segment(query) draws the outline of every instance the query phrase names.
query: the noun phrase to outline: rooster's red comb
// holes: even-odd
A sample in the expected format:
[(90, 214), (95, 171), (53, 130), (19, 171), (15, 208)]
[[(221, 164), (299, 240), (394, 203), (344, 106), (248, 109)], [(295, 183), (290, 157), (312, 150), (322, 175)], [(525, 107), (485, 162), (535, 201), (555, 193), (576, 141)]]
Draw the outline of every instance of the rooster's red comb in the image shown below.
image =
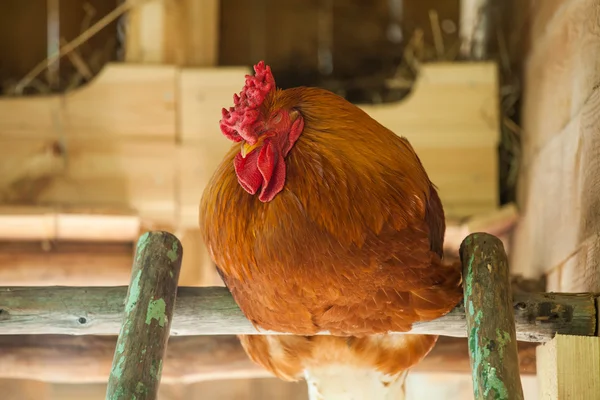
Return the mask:
[(222, 118), (220, 122), (220, 128), (223, 134), (229, 139), (233, 141), (238, 142), (245, 140), (251, 144), (255, 143), (257, 139), (257, 135), (252, 128), (259, 116), (259, 108), (271, 90), (275, 89), (275, 81), (271, 71), (270, 67), (265, 65), (264, 61), (261, 61), (254, 66), (255, 76), (246, 75), (245, 85), (239, 95), (234, 94), (234, 106), (228, 110), (223, 107), (222, 114)]

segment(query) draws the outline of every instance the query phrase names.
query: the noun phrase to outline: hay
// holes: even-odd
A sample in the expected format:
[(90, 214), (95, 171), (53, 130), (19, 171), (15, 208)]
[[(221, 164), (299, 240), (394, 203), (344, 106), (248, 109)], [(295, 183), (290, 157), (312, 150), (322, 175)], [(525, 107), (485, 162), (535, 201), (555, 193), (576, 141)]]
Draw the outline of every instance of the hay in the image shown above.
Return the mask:
[[(37, 76), (66, 55), (69, 55), (108, 25), (133, 8), (138, 6), (149, 0), (126, 0), (91, 26), (87, 27), (81, 34), (71, 41), (60, 47), (59, 51), (48, 57), (39, 63), (17, 83), (13, 87), (6, 90), (7, 94), (19, 95), (23, 95), (25, 89), (30, 86)], [(85, 28), (85, 23), (89, 24), (95, 12), (91, 6), (87, 3), (88, 17), (81, 22)], [(78, 62), (79, 66), (75, 65), (78, 70), (82, 68), (82, 64)]]

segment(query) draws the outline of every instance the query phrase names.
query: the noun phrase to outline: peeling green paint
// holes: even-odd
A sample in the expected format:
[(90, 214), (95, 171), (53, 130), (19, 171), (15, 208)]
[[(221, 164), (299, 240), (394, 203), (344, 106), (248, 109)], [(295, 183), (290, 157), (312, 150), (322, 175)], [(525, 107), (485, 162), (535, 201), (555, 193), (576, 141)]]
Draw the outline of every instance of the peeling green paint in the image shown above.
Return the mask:
[(127, 356), (123, 355), (118, 358), (113, 366), (111, 374), (117, 378), (121, 378), (121, 377), (123, 373), (123, 365)]
[(468, 337), (468, 345), (471, 358), (472, 375), (475, 398), (481, 398), (482, 393), (484, 398), (488, 398), (491, 394), (495, 400), (508, 400), (508, 391), (506, 386), (498, 372), (489, 362), (491, 355), (495, 353), (502, 361), (504, 358), (504, 353), (507, 343), (510, 343), (511, 338), (509, 333), (498, 329), (494, 338), (481, 337), (480, 331), (483, 320), (483, 310), (475, 310), (472, 299), (477, 290), (474, 280), (474, 270), (473, 270), (475, 258), (478, 249), (475, 245), (466, 265), (466, 274), (464, 283), (465, 299), (468, 315), (472, 322)]
[(136, 261), (141, 256), (147, 246), (149, 242), (150, 234), (150, 232), (145, 232), (138, 240), (137, 244), (136, 257)]
[(153, 319), (156, 319), (161, 327), (164, 327), (168, 319), (166, 315), (166, 305), (165, 300), (161, 298), (156, 300), (151, 300), (148, 305), (148, 309), (147, 311), (145, 323), (149, 325)]
[(136, 386), (135, 392), (138, 394), (144, 394), (148, 391), (143, 382), (138, 382)]
[(157, 377), (158, 369), (155, 363), (157, 362), (154, 360), (153, 360), (150, 367), (150, 376), (154, 378), (156, 378)]
[(136, 306), (140, 296), (140, 280), (142, 272), (141, 269), (134, 278), (130, 284), (127, 302), (125, 308), (125, 313), (130, 313)]
[(488, 396), (491, 390), (494, 390), (494, 400), (508, 400), (508, 391), (505, 384), (497, 375), (495, 368), (489, 368), (489, 372), (487, 374), (484, 378), (484, 386), (485, 384), (484, 396)]
[(171, 271), (169, 271), (169, 274), (172, 279), (174, 276), (173, 272)]
[(475, 397), (479, 397), (479, 371), (482, 361), (482, 354), (478, 351), (481, 347), (479, 340), (479, 335), (480, 325), (483, 315), (482, 310), (478, 310), (473, 320), (474, 322), (472, 327), (469, 333), (469, 349), (471, 354), (472, 366), (472, 375), (474, 386), (474, 391)]
[(177, 251), (178, 253), (178, 245), (177, 241), (173, 241), (172, 245), (172, 249), (167, 252), (167, 256), (171, 262), (175, 262), (177, 260), (178, 256)]
[(123, 353), (125, 349), (125, 345), (124, 340), (123, 340), (118, 343), (117, 350), (118, 353), (121, 354)]
[(499, 342), (503, 348), (506, 344), (511, 342), (511, 338), (509, 333), (505, 331), (501, 331), (500, 329), (497, 329), (496, 332), (498, 344)]
[(124, 395), (124, 391), (122, 387), (118, 387), (115, 391), (110, 398), (110, 400), (120, 400), (120, 398)]

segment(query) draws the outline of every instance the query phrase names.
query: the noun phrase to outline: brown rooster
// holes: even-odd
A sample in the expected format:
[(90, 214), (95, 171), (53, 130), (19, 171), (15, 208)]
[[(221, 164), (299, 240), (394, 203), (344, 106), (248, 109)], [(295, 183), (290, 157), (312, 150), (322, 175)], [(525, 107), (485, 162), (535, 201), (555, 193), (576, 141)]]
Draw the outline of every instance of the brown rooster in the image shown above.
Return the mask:
[[(401, 399), (407, 370), (426, 356), (437, 340), (437, 336), (386, 333), (409, 331), (414, 322), (435, 319), (450, 311), (462, 298), (460, 267), (441, 262), (445, 225), (444, 212), (436, 190), (409, 142), (381, 125), (356, 106), (325, 89), (302, 87), (283, 90), (277, 89), (270, 68), (260, 62), (229, 110), (224, 109), (220, 126), (222, 133), (235, 143), (206, 187), (200, 206), (200, 222), (206, 244), (222, 278), (247, 318), (258, 328), (295, 334), (267, 336), (253, 335), (239, 337), (250, 358), (284, 380), (307, 379), (312, 399)], [(333, 336), (313, 334), (329, 331)]]

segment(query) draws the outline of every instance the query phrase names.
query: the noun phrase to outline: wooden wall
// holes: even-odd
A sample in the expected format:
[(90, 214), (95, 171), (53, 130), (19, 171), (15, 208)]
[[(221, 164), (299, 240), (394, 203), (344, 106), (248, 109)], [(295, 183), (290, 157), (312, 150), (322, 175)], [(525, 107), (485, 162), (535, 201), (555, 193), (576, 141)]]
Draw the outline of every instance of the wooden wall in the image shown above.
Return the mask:
[(524, 66), (523, 150), (523, 162), (518, 191), (518, 200), (523, 217), (514, 239), (512, 261), (514, 271), (529, 275), (548, 274), (548, 291), (600, 291), (599, 262), (600, 200), (600, 118), (598, 112), (600, 105), (600, 0), (531, 0), (526, 4), (527, 28), (523, 40), (527, 47), (527, 54)]

